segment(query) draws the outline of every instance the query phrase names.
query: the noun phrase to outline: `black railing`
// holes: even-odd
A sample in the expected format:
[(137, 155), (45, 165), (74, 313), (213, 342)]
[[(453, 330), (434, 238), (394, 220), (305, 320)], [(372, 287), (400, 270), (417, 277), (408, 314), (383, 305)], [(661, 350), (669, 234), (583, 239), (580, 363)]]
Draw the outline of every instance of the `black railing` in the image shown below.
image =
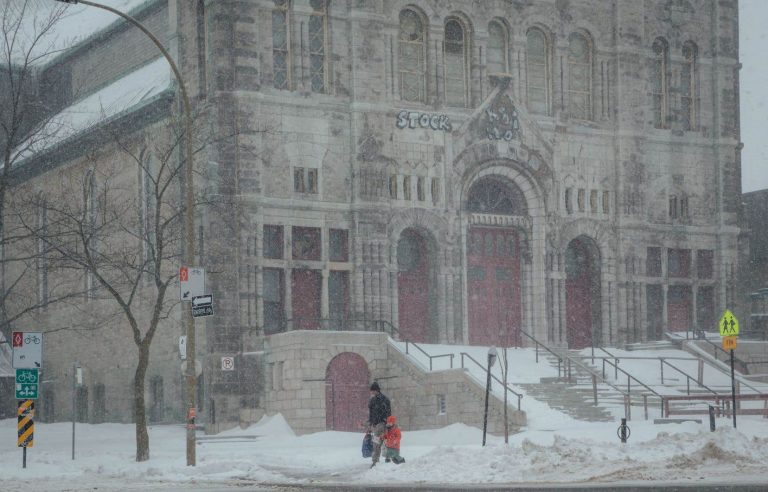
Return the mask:
[[(518, 410), (521, 410), (521, 400), (523, 395), (513, 390), (497, 377), (491, 373), (490, 375), (493, 380), (501, 384), (507, 393), (511, 393), (517, 397), (517, 406)], [(466, 368), (464, 363), (465, 357), (470, 360), (476, 365), (482, 369), (487, 373), (490, 372), (490, 367), (484, 366), (471, 356), (465, 352), (460, 352), (461, 360), (461, 368)]]
[(433, 369), (433, 359), (449, 357), (450, 368), (453, 369), (453, 364), (454, 354), (449, 354), (431, 355), (428, 353), (414, 342), (410, 342), (407, 340), (405, 340), (405, 353), (410, 355), (409, 348), (411, 345), (415, 348), (429, 359), (429, 370), (432, 371)]

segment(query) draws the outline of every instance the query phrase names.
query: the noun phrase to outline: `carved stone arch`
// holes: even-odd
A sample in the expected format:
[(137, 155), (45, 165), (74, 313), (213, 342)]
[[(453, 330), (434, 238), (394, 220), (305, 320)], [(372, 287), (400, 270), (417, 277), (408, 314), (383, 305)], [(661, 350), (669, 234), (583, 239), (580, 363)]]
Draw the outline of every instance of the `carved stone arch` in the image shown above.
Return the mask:
[(517, 163), (507, 159), (495, 159), (484, 163), (473, 170), (470, 178), (466, 179), (461, 191), (461, 209), (466, 209), (469, 188), (478, 180), (487, 176), (496, 176), (508, 180), (516, 186), (525, 198), (527, 215), (531, 217), (542, 217), (546, 215), (546, 207), (543, 192), (533, 176)]
[(613, 272), (615, 244), (616, 238), (606, 225), (601, 222), (589, 219), (579, 219), (567, 223), (562, 226), (559, 237), (559, 248), (561, 252), (565, 251), (572, 240), (580, 236), (584, 236), (588, 237), (594, 241), (600, 250), (600, 260), (603, 267), (604, 273)]
[(437, 250), (441, 246), (450, 244), (449, 236), (450, 234), (450, 225), (447, 219), (432, 212), (422, 209), (410, 209), (394, 214), (389, 223), (387, 234), (390, 239), (389, 243), (390, 247), (390, 262), (396, 262), (397, 243), (403, 231), (412, 228), (424, 233), (428, 240), (434, 243), (433, 245)]

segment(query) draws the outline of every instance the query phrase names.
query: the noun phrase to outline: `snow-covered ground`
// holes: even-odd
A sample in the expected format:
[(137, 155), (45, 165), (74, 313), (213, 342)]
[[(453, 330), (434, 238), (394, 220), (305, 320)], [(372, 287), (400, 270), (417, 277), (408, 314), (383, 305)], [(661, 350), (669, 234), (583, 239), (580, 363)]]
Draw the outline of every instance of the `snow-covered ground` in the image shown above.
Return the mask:
[(481, 429), (456, 424), (437, 430), (404, 432), (401, 451), (407, 462), (401, 465), (382, 463), (369, 470), (370, 461), (360, 456), (362, 434), (330, 431), (296, 437), (281, 416), (266, 417), (246, 430), (234, 429), (197, 444), (197, 467), (185, 466), (185, 432), (181, 426), (155, 426), (150, 429), (151, 461), (134, 463), (133, 426), (123, 424), (77, 425), (76, 461), (71, 460), (70, 423), (36, 424), (35, 446), (28, 451), (28, 468), (21, 469), (22, 451), (15, 447), (16, 422), (11, 419), (0, 422), (0, 490), (77, 490), (82, 487), (112, 490), (166, 487), (170, 484), (191, 488), (215, 483), (217, 487), (244, 483), (295, 484), (456, 484), (658, 482), (664, 483), (743, 482), (768, 483), (768, 419), (740, 417), (738, 430), (734, 430), (729, 419), (719, 419), (717, 432), (709, 433), (708, 426), (692, 423), (657, 425), (647, 422), (630, 422), (631, 432), (629, 442), (621, 445), (616, 436), (616, 424), (572, 422), (564, 425), (556, 423), (550, 428), (529, 428), (512, 436), (507, 446), (501, 437), (491, 436), (485, 449), (481, 445)]

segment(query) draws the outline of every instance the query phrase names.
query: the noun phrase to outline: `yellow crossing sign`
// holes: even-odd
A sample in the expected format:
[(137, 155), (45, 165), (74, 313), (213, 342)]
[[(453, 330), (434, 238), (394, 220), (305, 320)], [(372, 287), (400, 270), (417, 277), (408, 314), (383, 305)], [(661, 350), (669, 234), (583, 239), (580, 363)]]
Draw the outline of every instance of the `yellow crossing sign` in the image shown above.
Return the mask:
[(18, 403), (17, 413), (18, 419), (18, 436), (17, 447), (33, 447), (34, 439), (34, 400), (20, 400)]
[(718, 323), (720, 335), (724, 337), (729, 336), (738, 336), (739, 332), (739, 324), (738, 320), (731, 311), (726, 309), (723, 314)]
[(735, 336), (728, 336), (722, 338), (722, 346), (724, 350), (732, 350), (736, 349), (737, 345), (737, 337)]

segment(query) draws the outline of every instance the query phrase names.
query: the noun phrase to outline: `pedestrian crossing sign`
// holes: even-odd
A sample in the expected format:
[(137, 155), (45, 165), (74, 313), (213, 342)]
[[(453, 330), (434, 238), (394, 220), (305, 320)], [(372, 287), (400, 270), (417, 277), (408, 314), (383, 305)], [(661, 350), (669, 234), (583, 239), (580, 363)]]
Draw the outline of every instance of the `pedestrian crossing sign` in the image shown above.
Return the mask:
[(723, 314), (718, 323), (720, 335), (724, 337), (731, 336), (738, 336), (739, 332), (739, 324), (738, 320), (731, 311), (726, 309)]

